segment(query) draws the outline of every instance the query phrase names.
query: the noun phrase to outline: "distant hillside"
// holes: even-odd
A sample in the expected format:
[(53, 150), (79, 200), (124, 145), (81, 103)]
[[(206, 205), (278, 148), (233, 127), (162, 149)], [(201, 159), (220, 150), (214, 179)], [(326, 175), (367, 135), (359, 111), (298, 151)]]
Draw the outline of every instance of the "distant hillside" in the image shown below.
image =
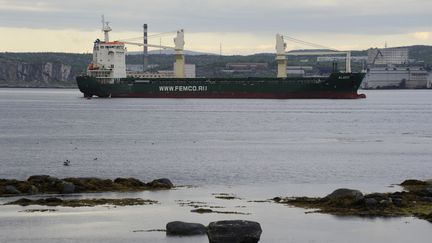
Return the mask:
[[(228, 56), (206, 55), (192, 55), (194, 56), (187, 55), (185, 58), (187, 63), (196, 65), (197, 76), (202, 77), (224, 77), (233, 76), (226, 73), (220, 71), (226, 68), (226, 63), (245, 62), (259, 62), (268, 63), (270, 70), (264, 70), (261, 72), (252, 74), (250, 73), (246, 75), (251, 76), (274, 76), (275, 74), (272, 70), (276, 68), (275, 58), (275, 54), (255, 54), (257, 55), (243, 56)], [(174, 55), (149, 55), (149, 63), (159, 65), (158, 70), (172, 70), (175, 59)], [(143, 64), (143, 55), (132, 55), (127, 57), (126, 62), (129, 64)]]
[(19, 86), (20, 87), (76, 87), (75, 77), (84, 71), (91, 59), (91, 54), (85, 54), (53, 53), (0, 53), (0, 86), (13, 87)]
[(5, 60), (22, 62), (29, 63), (44, 63), (48, 62), (55, 63), (60, 63), (71, 66), (73, 72), (81, 72), (85, 69), (92, 58), (92, 54), (85, 54), (63, 53), (43, 53), (45, 52), (37, 53), (17, 53), (8, 52), (4, 53), (0, 53), (0, 60)]
[[(75, 77), (84, 72), (92, 57), (92, 54), (48, 53), (0, 53), (0, 86), (48, 87), (54, 86), (58, 87), (75, 86)], [(275, 54), (271, 53), (266, 53), (244, 56), (237, 55), (229, 56), (221, 56), (212, 54), (190, 53), (192, 55), (186, 55), (186, 61), (187, 63), (196, 65), (197, 76), (202, 77), (261, 77), (276, 76), (276, 69)], [(332, 68), (330, 63), (318, 63), (315, 56), (303, 57), (290, 56), (287, 63), (291, 66), (311, 66), (318, 72), (328, 72)], [(414, 59), (421, 64), (432, 67), (432, 46), (410, 46), (410, 59)], [(158, 67), (154, 70), (172, 70), (175, 59), (173, 54), (165, 54), (159, 55), (157, 52), (149, 55), (149, 63)], [(264, 70), (257, 70), (253, 72), (224, 72), (228, 63), (239, 63), (253, 62), (266, 63), (268, 68)], [(126, 56), (126, 64), (143, 64), (143, 54), (138, 54)], [(367, 51), (353, 51), (352, 56), (363, 56), (367, 55)], [(353, 71), (359, 71), (364, 67), (359, 63), (353, 63)], [(339, 66), (343, 67), (344, 63), (342, 61)]]
[(419, 62), (423, 62), (428, 65), (431, 66), (432, 66), (432, 46), (428, 46), (416, 45), (417, 46), (412, 46), (408, 47), (409, 49), (409, 51), (410, 59), (414, 59)]

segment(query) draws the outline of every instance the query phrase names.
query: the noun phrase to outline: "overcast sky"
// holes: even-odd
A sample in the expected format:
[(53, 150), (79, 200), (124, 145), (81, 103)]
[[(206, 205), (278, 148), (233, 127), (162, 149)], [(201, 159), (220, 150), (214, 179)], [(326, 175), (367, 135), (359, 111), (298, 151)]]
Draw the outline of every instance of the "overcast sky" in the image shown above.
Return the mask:
[[(294, 37), (338, 49), (366, 49), (370, 47), (384, 46), (385, 41), (391, 46), (422, 44), (432, 45), (432, 0), (267, 0), (152, 0), (125, 0), (121, 1), (77, 0), (70, 1), (50, 0), (41, 1), (33, 0), (0, 0), (0, 51), (44, 51), (91, 52), (92, 40), (103, 37), (100, 28), (100, 17), (103, 13), (113, 29), (111, 33), (112, 39), (124, 39), (139, 36), (142, 31), (142, 23), (148, 23), (151, 34), (185, 28), (186, 48), (191, 50), (211, 52), (219, 52), (220, 42), (224, 54), (248, 54), (262, 52), (274, 52), (274, 35), (279, 32)], [(305, 48), (294, 43), (288, 43), (288, 49)], [(168, 37), (161, 40), (164, 44), (171, 45), (172, 37)], [(153, 43), (158, 44), (160, 40), (153, 39)], [(138, 49), (131, 46), (129, 50)]]

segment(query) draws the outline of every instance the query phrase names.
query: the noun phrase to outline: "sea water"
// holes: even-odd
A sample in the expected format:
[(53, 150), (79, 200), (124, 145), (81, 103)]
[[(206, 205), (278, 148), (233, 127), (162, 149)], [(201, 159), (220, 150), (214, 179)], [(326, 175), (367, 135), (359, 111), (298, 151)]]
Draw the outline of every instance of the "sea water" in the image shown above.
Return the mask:
[[(249, 201), (266, 199), (278, 196), (323, 196), (339, 187), (357, 188), (365, 192), (400, 190), (391, 186), (409, 178), (432, 179), (432, 92), (427, 90), (405, 91), (366, 91), (368, 99), (352, 100), (258, 100), (174, 99), (84, 99), (78, 90), (32, 89), (0, 89), (0, 178), (14, 178), (23, 180), (34, 174), (47, 174), (59, 177), (100, 177), (113, 179), (117, 177), (134, 177), (146, 181), (164, 177), (169, 178), (177, 185), (191, 185), (195, 187), (159, 193), (136, 193), (131, 196), (159, 200), (158, 205), (118, 208), (99, 207), (74, 209), (62, 208), (57, 212), (25, 213), (20, 206), (0, 206), (0, 242), (117, 242), (121, 240), (147, 242), (206, 242), (205, 237), (191, 238), (168, 238), (161, 232), (133, 232), (142, 229), (163, 229), (168, 221), (179, 220), (205, 223), (223, 219), (248, 219), (260, 222), (263, 228), (262, 242), (405, 242), (409, 241), (426, 242), (432, 235), (432, 223), (410, 218), (384, 219), (342, 218), (319, 214), (305, 214), (305, 210), (269, 203), (255, 203)], [(228, 211), (245, 211), (249, 215), (200, 215), (189, 212), (191, 208), (181, 206), (178, 200), (196, 200), (224, 207)], [(212, 193), (233, 193), (242, 199), (230, 201), (216, 199)], [(101, 194), (106, 197), (123, 197), (123, 194)], [(70, 166), (63, 166), (64, 160), (71, 160)], [(11, 199), (0, 199), (5, 202)]]

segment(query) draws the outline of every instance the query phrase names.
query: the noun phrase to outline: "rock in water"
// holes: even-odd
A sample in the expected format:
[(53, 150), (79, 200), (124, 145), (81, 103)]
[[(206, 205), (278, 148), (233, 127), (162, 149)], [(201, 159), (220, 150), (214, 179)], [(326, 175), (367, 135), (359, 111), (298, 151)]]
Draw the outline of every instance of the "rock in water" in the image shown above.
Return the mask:
[(325, 197), (324, 200), (327, 200), (331, 202), (338, 202), (351, 203), (356, 203), (364, 199), (363, 195), (360, 191), (351, 189), (341, 188), (343, 189), (338, 189), (333, 192)]
[(154, 180), (151, 182), (147, 184), (153, 188), (163, 188), (170, 189), (174, 187), (173, 183), (168, 179), (166, 178), (162, 178), (160, 179)]
[(404, 186), (423, 186), (428, 184), (426, 183), (428, 182), (419, 180), (413, 179), (408, 179), (410, 180), (406, 180), (399, 185)]
[(208, 237), (210, 243), (254, 243), (259, 242), (262, 231), (260, 224), (256, 222), (251, 221), (235, 220), (229, 220), (225, 221), (219, 221), (210, 223), (207, 229), (207, 233)]
[(206, 234), (206, 229), (204, 225), (196, 223), (190, 223), (178, 221), (173, 221), (175, 222), (169, 222), (166, 226), (166, 233), (167, 235), (176, 236), (184, 236), (197, 235), (201, 235)]

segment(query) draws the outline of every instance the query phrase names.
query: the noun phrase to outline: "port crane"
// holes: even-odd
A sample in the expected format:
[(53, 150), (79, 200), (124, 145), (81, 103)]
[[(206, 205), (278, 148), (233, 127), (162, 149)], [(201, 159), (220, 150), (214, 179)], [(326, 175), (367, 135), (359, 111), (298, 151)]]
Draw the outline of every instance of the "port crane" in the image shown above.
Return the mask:
[(379, 57), (384, 57), (381, 51), (382, 50), (376, 49), (377, 51), (376, 55), (375, 55), (371, 64), (372, 66), (375, 65), (376, 61)]
[[(276, 59), (278, 66), (278, 78), (287, 78), (287, 56), (306, 56), (329, 55), (346, 55), (346, 68), (345, 73), (352, 73), (351, 64), (351, 51), (340, 51), (329, 48), (308, 42), (303, 41), (287, 36), (278, 33), (276, 36)], [(325, 49), (327, 50), (305, 51), (294, 51), (286, 52), (287, 45), (285, 42), (285, 38), (295, 42), (312, 46)]]

